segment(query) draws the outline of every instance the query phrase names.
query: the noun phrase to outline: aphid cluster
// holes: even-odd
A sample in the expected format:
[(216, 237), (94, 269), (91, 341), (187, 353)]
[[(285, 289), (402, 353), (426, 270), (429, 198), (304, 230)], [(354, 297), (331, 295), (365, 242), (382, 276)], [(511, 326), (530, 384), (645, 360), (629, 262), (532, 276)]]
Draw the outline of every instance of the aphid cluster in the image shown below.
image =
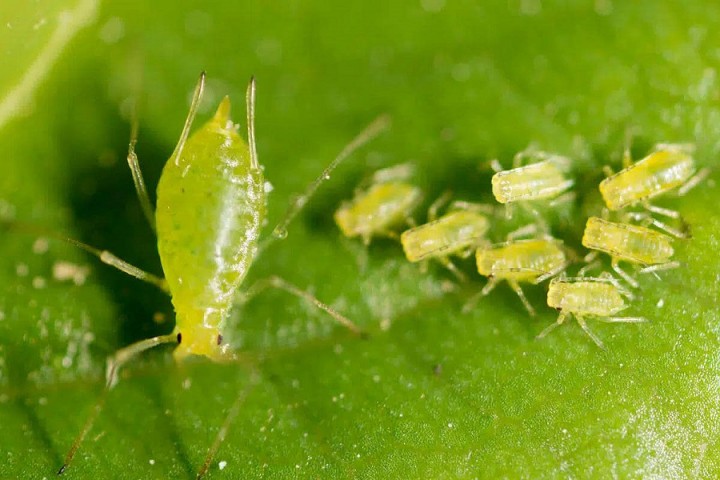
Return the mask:
[[(465, 311), (472, 309), (480, 298), (490, 292), (504, 280), (518, 296), (531, 316), (536, 312), (522, 290), (521, 283), (538, 284), (550, 279), (546, 303), (560, 312), (558, 320), (539, 334), (540, 339), (572, 315), (598, 346), (603, 347), (601, 340), (589, 329), (585, 320), (589, 317), (608, 322), (643, 322), (643, 317), (621, 317), (616, 315), (627, 308), (634, 297), (629, 288), (638, 288), (640, 283), (620, 266), (621, 262), (631, 264), (642, 274), (679, 267), (679, 262), (672, 260), (674, 238), (688, 238), (688, 227), (677, 212), (653, 205), (651, 200), (674, 189), (681, 197), (708, 175), (708, 169), (697, 170), (690, 145), (659, 144), (645, 158), (633, 163), (626, 148), (621, 172), (613, 173), (606, 167), (606, 177), (598, 187), (605, 204), (601, 217), (588, 217), (581, 244), (591, 251), (584, 258), (586, 265), (573, 277), (567, 277), (567, 269), (579, 257), (560, 240), (552, 237), (538, 206), (543, 203), (550, 207), (573, 199), (575, 181), (570, 176), (572, 161), (567, 157), (530, 148), (515, 155), (512, 169), (504, 170), (496, 159), (489, 163), (495, 172), (491, 181), (492, 193), (498, 203), (505, 205), (505, 215), (499, 215), (492, 205), (454, 201), (443, 216), (438, 216), (438, 209), (448, 201), (449, 194), (442, 195), (428, 210), (428, 223), (406, 229), (399, 236), (406, 258), (411, 262), (424, 262), (434, 259), (450, 270), (460, 280), (465, 280), (465, 274), (450, 260), (453, 255), (464, 259), (475, 253), (477, 272), (488, 279), (484, 288), (465, 304)], [(350, 236), (361, 235), (367, 245), (373, 236), (397, 237), (401, 225), (414, 225), (411, 216), (421, 197), (419, 189), (408, 182), (409, 174), (393, 183), (377, 181), (358, 191), (352, 201), (343, 203), (334, 217), (344, 234)], [(533, 215), (533, 222), (508, 234), (504, 242), (493, 244), (487, 237), (503, 220), (511, 218), (516, 206)], [(585, 272), (600, 265), (595, 259), (601, 252), (609, 255), (612, 269), (619, 278), (608, 272), (588, 277)], [(677, 220), (682, 226), (677, 228), (657, 219), (658, 215)], [(409, 172), (410, 167), (402, 165), (387, 170)], [(376, 176), (386, 177), (383, 169)]]

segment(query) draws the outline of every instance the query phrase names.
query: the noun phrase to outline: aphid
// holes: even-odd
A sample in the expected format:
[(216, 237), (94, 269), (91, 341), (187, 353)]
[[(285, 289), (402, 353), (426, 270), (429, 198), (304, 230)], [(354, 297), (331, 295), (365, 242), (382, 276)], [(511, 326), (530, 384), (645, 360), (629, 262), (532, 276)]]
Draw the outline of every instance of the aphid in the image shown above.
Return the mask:
[(585, 320), (586, 317), (594, 317), (601, 321), (613, 323), (635, 323), (647, 321), (644, 317), (619, 317), (613, 316), (629, 307), (624, 298), (632, 299), (631, 294), (621, 287), (617, 281), (608, 274), (603, 274), (599, 277), (554, 278), (550, 283), (547, 298), (547, 304), (551, 307), (557, 309), (560, 313), (556, 321), (543, 330), (536, 338), (542, 338), (558, 326), (564, 323), (568, 316), (573, 315), (583, 330), (600, 348), (604, 348), (602, 341), (589, 329)]
[(435, 259), (448, 269), (459, 279), (464, 281), (465, 277), (449, 258), (452, 254), (462, 258), (466, 258), (472, 254), (484, 240), (485, 234), (489, 228), (490, 222), (484, 214), (488, 212), (488, 206), (466, 202), (453, 202), (446, 214), (437, 219), (437, 211), (448, 199), (450, 195), (446, 194), (433, 203), (428, 212), (428, 223), (404, 231), (401, 235), (400, 240), (407, 259), (411, 262), (423, 262), (423, 266), (431, 259)]
[(422, 200), (423, 196), (420, 189), (406, 181), (412, 174), (412, 166), (408, 164), (402, 164), (386, 169), (380, 170), (373, 175), (370, 186), (365, 190), (358, 190), (352, 200), (343, 202), (334, 215), (334, 219), (343, 234), (348, 237), (360, 236), (367, 246), (374, 236), (397, 237), (396, 229), (404, 225), (413, 223), (410, 217), (412, 212)]
[[(509, 205), (517, 203), (527, 209), (540, 219), (539, 213), (526, 202), (544, 200), (553, 200), (557, 201), (571, 198), (571, 192), (558, 198), (574, 185), (574, 180), (567, 178), (566, 174), (570, 167), (570, 159), (559, 155), (528, 149), (515, 155), (513, 162), (513, 168), (505, 171), (496, 160), (491, 161), (491, 166), (496, 172), (491, 179), (493, 195), (498, 202), (508, 206), (508, 217), (511, 213)], [(524, 159), (529, 159), (531, 163), (521, 167)]]
[[(681, 218), (677, 211), (655, 206), (650, 203), (651, 199), (675, 189), (681, 197), (700, 183), (709, 173), (708, 167), (697, 171), (692, 154), (692, 146), (677, 144), (658, 144), (648, 156), (634, 163), (632, 161), (629, 148), (626, 148), (623, 158), (624, 169), (615, 174), (606, 166), (606, 178), (600, 183), (599, 189), (608, 209), (615, 211), (634, 206), (641, 205), (650, 212), (676, 219)], [(642, 219), (679, 238), (684, 238), (688, 235), (665, 224), (647, 215), (635, 214), (635, 218)]]
[[(614, 271), (635, 288), (639, 287), (637, 281), (619, 267), (619, 262), (623, 261), (644, 266), (640, 270), (641, 274), (679, 267), (679, 263), (670, 260), (674, 252), (672, 244), (673, 239), (667, 235), (646, 227), (624, 223), (615, 223), (596, 217), (590, 217), (587, 221), (582, 241), (583, 246), (592, 250), (605, 252), (611, 256), (611, 265)], [(587, 257), (588, 262), (595, 255), (591, 254)]]
[[(138, 196), (152, 226), (156, 228), (159, 255), (166, 278), (162, 279), (131, 265), (106, 251), (101, 251), (73, 240), (69, 241), (97, 256), (104, 262), (140, 279), (156, 285), (170, 294), (176, 314), (176, 326), (172, 333), (140, 341), (119, 350), (108, 359), (105, 388), (100, 400), (69, 451), (59, 474), (66, 469), (99, 412), (106, 394), (117, 382), (119, 369), (140, 353), (161, 344), (177, 343), (174, 356), (178, 362), (191, 355), (204, 356), (219, 363), (237, 358), (223, 341), (223, 330), (238, 290), (256, 255), (265, 212), (266, 195), (262, 169), (258, 161), (255, 145), (254, 124), (255, 84), (251, 79), (247, 92), (248, 143), (242, 139), (230, 117), (230, 102), (227, 96), (222, 100), (213, 118), (189, 137), (189, 133), (202, 95), (205, 77), (203, 72), (197, 85), (186, 121), (176, 148), (164, 167), (157, 189), (157, 205), (154, 216), (134, 150), (137, 129), (133, 128), (128, 157)], [(310, 301), (356, 333), (359, 329), (349, 320), (309, 294), (274, 275), (247, 290), (251, 295), (267, 287), (277, 288)], [(330, 173), (334, 167), (354, 149), (380, 132), (387, 124), (387, 118), (381, 117), (364, 131), (336, 158), (306, 192), (304, 201)], [(239, 407), (234, 404), (197, 477), (204, 475), (229, 426)], [(303, 205), (296, 202), (288, 211), (286, 218), (279, 226), (283, 228)]]
[(491, 292), (499, 282), (505, 280), (516, 293), (530, 314), (534, 317), (535, 311), (525, 296), (520, 286), (521, 282), (537, 284), (563, 271), (568, 265), (567, 257), (562, 243), (558, 240), (550, 238), (541, 238), (512, 241), (508, 241), (502, 244), (479, 248), (476, 253), (477, 269), (481, 275), (488, 277), (488, 282), (479, 294), (475, 296), (465, 308), (466, 311), (480, 296), (484, 296)]

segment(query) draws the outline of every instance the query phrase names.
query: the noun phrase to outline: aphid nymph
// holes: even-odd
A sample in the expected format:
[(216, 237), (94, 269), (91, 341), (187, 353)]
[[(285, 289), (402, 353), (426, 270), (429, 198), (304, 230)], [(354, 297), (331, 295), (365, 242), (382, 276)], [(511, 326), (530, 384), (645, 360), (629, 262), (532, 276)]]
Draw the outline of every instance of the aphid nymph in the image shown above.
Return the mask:
[[(655, 206), (650, 203), (651, 199), (676, 189), (679, 196), (684, 195), (702, 181), (709, 173), (708, 167), (697, 171), (692, 153), (693, 149), (692, 145), (674, 144), (657, 144), (651, 153), (633, 164), (629, 149), (626, 148), (623, 158), (623, 169), (615, 174), (606, 166), (606, 178), (599, 184), (599, 189), (608, 209), (615, 211), (641, 204), (649, 212), (672, 218), (681, 218), (677, 211)], [(634, 217), (643, 219), (661, 229), (679, 238), (687, 238), (687, 234), (647, 215), (636, 215)]]
[(505, 280), (516, 293), (531, 316), (535, 316), (535, 310), (526, 298), (520, 285), (521, 282), (537, 284), (563, 271), (567, 267), (568, 262), (563, 245), (559, 240), (548, 238), (531, 239), (510, 241), (501, 244), (478, 248), (476, 258), (478, 272), (482, 275), (488, 277), (488, 282), (478, 295), (469, 302), (464, 310), (468, 310), (480, 296), (484, 296), (491, 292), (499, 282)]
[(486, 215), (493, 207), (461, 201), (453, 202), (446, 213), (438, 218), (437, 211), (449, 198), (449, 193), (440, 197), (430, 208), (428, 214), (428, 223), (407, 230), (402, 233), (400, 239), (406, 258), (411, 262), (421, 262), (425, 266), (428, 260), (434, 259), (450, 270), (461, 281), (465, 281), (465, 276), (454, 264), (450, 259), (450, 255), (456, 255), (462, 258), (468, 258), (485, 240), (485, 234), (490, 226), (490, 221)]
[(334, 215), (334, 219), (343, 234), (348, 237), (361, 237), (367, 246), (375, 236), (397, 238), (396, 229), (411, 222), (410, 215), (423, 199), (422, 191), (417, 187), (407, 182), (413, 171), (412, 165), (406, 164), (402, 164), (381, 170), (375, 173), (368, 188), (358, 190), (352, 200), (343, 202)]
[[(670, 260), (674, 252), (672, 238), (660, 232), (642, 226), (624, 223), (611, 222), (597, 217), (590, 217), (587, 221), (582, 241), (583, 246), (592, 250), (604, 252), (611, 256), (611, 265), (614, 271), (634, 287), (638, 287), (638, 282), (619, 266), (619, 262), (623, 261), (642, 266), (639, 273), (649, 273), (678, 267), (680, 263)], [(593, 254), (585, 258), (590, 261)]]
[(604, 322), (615, 323), (634, 323), (647, 321), (642, 317), (619, 317), (613, 316), (629, 307), (623, 297), (632, 298), (629, 292), (622, 288), (617, 281), (608, 274), (604, 274), (599, 277), (554, 278), (550, 283), (547, 298), (547, 305), (561, 312), (556, 321), (541, 332), (536, 338), (542, 338), (558, 326), (564, 323), (570, 315), (574, 316), (583, 330), (600, 348), (604, 348), (602, 341), (590, 330), (585, 321), (586, 317), (592, 317)]
[[(157, 207), (154, 215), (146, 215), (157, 233), (158, 248), (165, 279), (159, 278), (125, 262), (109, 252), (95, 249), (74, 240), (69, 241), (97, 256), (104, 262), (138, 278), (154, 284), (170, 294), (176, 314), (176, 326), (172, 333), (140, 341), (119, 350), (108, 359), (105, 393), (117, 382), (119, 368), (138, 354), (159, 344), (176, 343), (174, 358), (179, 361), (191, 355), (203, 356), (215, 361), (229, 361), (235, 358), (222, 336), (229, 312), (236, 301), (236, 295), (256, 256), (266, 209), (265, 181), (256, 153), (254, 127), (255, 83), (251, 80), (247, 92), (248, 143), (242, 139), (230, 117), (230, 100), (226, 96), (220, 103), (214, 116), (194, 133), (189, 134), (202, 94), (205, 77), (203, 73), (198, 82), (185, 125), (175, 150), (165, 165), (157, 189)], [(293, 204), (278, 228), (284, 228), (318, 186), (340, 161), (387, 126), (387, 118), (381, 117), (358, 136), (325, 170), (307, 191), (302, 203)], [(278, 288), (311, 302), (354, 332), (359, 330), (352, 322), (306, 292), (276, 276), (257, 283), (247, 291), (250, 296), (267, 287)], [(137, 128), (134, 126), (129, 149), (128, 160), (141, 204), (146, 213), (153, 212), (134, 150)], [(102, 402), (100, 401), (71, 448), (59, 473), (66, 469), (91, 426)], [(230, 421), (226, 422), (197, 477), (204, 475), (215, 451), (219, 446)]]
[[(507, 213), (511, 215), (511, 204), (517, 204), (529, 210), (540, 221), (540, 213), (527, 203), (542, 200), (550, 200), (554, 202), (571, 198), (572, 194), (566, 192), (574, 185), (574, 181), (566, 176), (570, 168), (570, 159), (560, 155), (548, 153), (529, 148), (515, 155), (512, 169), (505, 171), (496, 159), (491, 162), (491, 166), (496, 172), (491, 179), (492, 191), (495, 198), (499, 203), (506, 204), (508, 208)], [(528, 164), (523, 166), (523, 160), (528, 160)]]

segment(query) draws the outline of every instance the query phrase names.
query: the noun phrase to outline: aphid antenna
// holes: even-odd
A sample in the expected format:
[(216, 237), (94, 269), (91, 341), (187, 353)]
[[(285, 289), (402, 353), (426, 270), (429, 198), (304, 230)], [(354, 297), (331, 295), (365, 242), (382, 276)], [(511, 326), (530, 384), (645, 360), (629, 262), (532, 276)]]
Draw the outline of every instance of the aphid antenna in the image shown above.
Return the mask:
[(708, 177), (711, 172), (711, 167), (705, 167), (701, 169), (683, 185), (678, 189), (677, 196), (684, 196), (691, 190), (698, 185)]
[(139, 126), (137, 100), (135, 98), (132, 103), (131, 112), (131, 124), (129, 145), (128, 148), (127, 160), (132, 176), (137, 196), (144, 215), (153, 232), (156, 233), (154, 209), (149, 197), (146, 185), (135, 149), (137, 143)]
[(136, 357), (141, 353), (156, 346), (169, 343), (180, 342), (181, 336), (174, 334), (168, 334), (154, 337), (137, 342), (119, 350), (107, 360), (105, 385), (99, 398), (89, 415), (80, 432), (73, 443), (66, 456), (63, 464), (56, 474), (61, 475), (66, 471), (82, 443), (89, 432), (102, 409), (106, 400), (108, 392), (116, 385), (118, 376), (119, 369), (126, 363)]
[(337, 167), (347, 158), (357, 150), (388, 128), (390, 124), (390, 119), (389, 115), (385, 114), (380, 116), (373, 121), (350, 142), (342, 150), (314, 181), (308, 186), (304, 193), (296, 197), (290, 205), (281, 220), (273, 230), (272, 235), (261, 244), (258, 250), (258, 255), (274, 241), (287, 237), (287, 227), (304, 207), (317, 190), (322, 183), (330, 178), (332, 172)]
[(252, 167), (256, 169), (260, 169), (257, 153), (255, 135), (255, 110), (256, 88), (255, 79), (253, 75), (249, 82), (246, 93), (246, 100), (248, 140)]
[(427, 216), (429, 222), (436, 220), (438, 216), (438, 211), (445, 205), (449, 202), (453, 194), (452, 190), (446, 190), (443, 194), (438, 197), (429, 207)]
[(194, 90), (188, 114), (185, 121), (181, 135), (171, 157), (174, 158), (176, 165), (177, 165), (190, 132), (191, 127), (196, 115), (201, 101), (205, 86), (206, 73), (203, 71), (200, 75), (198, 82)]
[(496, 211), (496, 207), (495, 206), (483, 203), (472, 202), (460, 200), (452, 201), (448, 207), (448, 211), (463, 210), (489, 215), (495, 215)]

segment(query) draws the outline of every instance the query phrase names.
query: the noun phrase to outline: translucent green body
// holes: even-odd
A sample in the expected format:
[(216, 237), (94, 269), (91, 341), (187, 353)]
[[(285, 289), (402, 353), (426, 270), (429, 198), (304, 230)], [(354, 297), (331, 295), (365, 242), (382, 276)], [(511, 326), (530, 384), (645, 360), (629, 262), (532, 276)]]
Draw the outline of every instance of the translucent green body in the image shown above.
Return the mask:
[(483, 238), (489, 227), (489, 221), (485, 216), (471, 211), (456, 211), (447, 214), (437, 220), (408, 230), (402, 233), (401, 242), (407, 258), (412, 262), (417, 262), (427, 258), (447, 256), (457, 253), (477, 244)]
[(532, 239), (510, 242), (497, 246), (478, 249), (476, 253), (476, 259), (478, 271), (481, 275), (501, 279), (530, 282), (545, 273), (557, 270), (565, 264), (566, 258), (559, 242), (542, 239)]
[(238, 133), (229, 116), (230, 103), (226, 97), (221, 103), (214, 117), (193, 134), (173, 155), (165, 165), (157, 189), (156, 222), (159, 254), (176, 313), (176, 332), (182, 337), (175, 354), (178, 359), (190, 354), (203, 355), (219, 360), (227, 355), (220, 335), (237, 290), (246, 275), (255, 255), (266, 206), (263, 175), (259, 167), (253, 164), (248, 146)]
[(642, 159), (617, 173), (607, 178), (600, 183), (599, 189), (607, 206), (611, 210), (618, 210), (656, 196), (683, 185), (692, 177), (696, 170), (693, 157), (680, 149), (668, 149), (654, 152)]
[(372, 236), (389, 236), (393, 230), (407, 221), (407, 217), (422, 199), (422, 194), (419, 188), (403, 182), (387, 182), (373, 185), (366, 191), (359, 194), (350, 202), (346, 202), (335, 212), (334, 219), (345, 236), (352, 237), (361, 236), (366, 244), (370, 242)]
[(547, 297), (547, 305), (560, 311), (580, 315), (591, 315), (603, 317), (610, 316), (625, 309), (627, 305), (618, 290), (613, 284), (590, 279), (579, 281), (554, 279), (550, 284)]
[(674, 251), (672, 244), (672, 238), (664, 234), (642, 226), (620, 223), (610, 222), (597, 217), (590, 217), (587, 222), (582, 241), (584, 247), (605, 252), (616, 258), (639, 264), (648, 265), (669, 263)]
[(573, 181), (566, 178), (563, 172), (554, 162), (548, 160), (496, 173), (491, 179), (493, 195), (500, 204), (529, 200), (538, 200), (557, 197), (561, 193), (573, 186)]

